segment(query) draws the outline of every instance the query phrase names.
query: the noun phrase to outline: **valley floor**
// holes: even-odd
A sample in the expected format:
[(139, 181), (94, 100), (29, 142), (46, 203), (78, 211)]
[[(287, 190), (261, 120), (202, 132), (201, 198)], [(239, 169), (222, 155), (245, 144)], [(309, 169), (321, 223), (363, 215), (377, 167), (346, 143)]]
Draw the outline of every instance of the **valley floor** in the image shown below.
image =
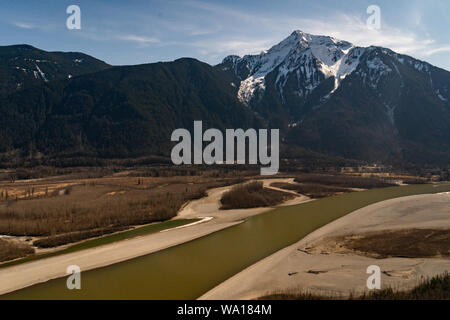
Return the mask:
[[(242, 222), (247, 217), (267, 211), (272, 208), (258, 208), (227, 211), (228, 210), (219, 210), (221, 195), (232, 188), (231, 186), (208, 190), (208, 196), (191, 202), (184, 206), (175, 219), (200, 218), (202, 222), (166, 230), (155, 234), (147, 235), (93, 248), (17, 265), (0, 269), (0, 295), (55, 278), (66, 276), (66, 268), (71, 265), (78, 265), (82, 271), (93, 269), (127, 260), (154, 252), (192, 240)], [(297, 204), (311, 200), (305, 196), (297, 195), (294, 199), (289, 200), (282, 205), (290, 205)], [(265, 187), (271, 188), (269, 184), (275, 182), (293, 182), (292, 178), (285, 179), (269, 179), (263, 180)]]

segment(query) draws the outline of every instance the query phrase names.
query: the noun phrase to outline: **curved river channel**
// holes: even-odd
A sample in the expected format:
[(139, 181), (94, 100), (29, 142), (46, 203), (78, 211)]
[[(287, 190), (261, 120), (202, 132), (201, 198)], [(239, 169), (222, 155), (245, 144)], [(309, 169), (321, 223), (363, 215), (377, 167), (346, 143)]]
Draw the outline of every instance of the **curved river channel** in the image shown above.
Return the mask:
[(350, 212), (373, 203), (397, 197), (419, 194), (445, 192), (450, 191), (450, 183), (434, 185), (410, 185), (371, 190), (340, 195), (288, 207), (281, 207), (249, 218), (244, 222), (201, 238), (154, 253), (112, 265), (81, 273), (82, 290), (67, 290), (65, 277), (34, 285), (2, 296), (3, 299), (195, 299), (243, 269), (279, 250), (298, 241), (314, 230)]

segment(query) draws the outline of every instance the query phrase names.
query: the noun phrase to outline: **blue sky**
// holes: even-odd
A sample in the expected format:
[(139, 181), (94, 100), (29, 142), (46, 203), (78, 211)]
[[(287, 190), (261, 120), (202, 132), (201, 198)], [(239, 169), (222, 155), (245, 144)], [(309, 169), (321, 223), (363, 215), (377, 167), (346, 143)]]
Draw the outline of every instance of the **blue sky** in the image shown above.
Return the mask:
[[(427, 1), (407, 0), (386, 1), (378, 0), (365, 1), (335, 0), (221, 0), (146, 0), (125, 1), (111, 0), (96, 0), (76, 1), (54, 0), (27, 1), (21, 0), (0, 0), (0, 20), (1, 34), (0, 45), (27, 43), (48, 51), (81, 51), (116, 65), (133, 64), (173, 60), (180, 57), (193, 57), (211, 64), (216, 64), (229, 54), (253, 54), (269, 48), (286, 37), (294, 30), (298, 29), (309, 33), (330, 35), (360, 45), (375, 45), (384, 46), (429, 62), (450, 71), (450, 0), (431, 0)], [(81, 7), (81, 30), (67, 30), (66, 25), (66, 9), (71, 3)], [(369, 5), (378, 5), (381, 10), (381, 30), (369, 30), (366, 25), (367, 16), (366, 9)]]

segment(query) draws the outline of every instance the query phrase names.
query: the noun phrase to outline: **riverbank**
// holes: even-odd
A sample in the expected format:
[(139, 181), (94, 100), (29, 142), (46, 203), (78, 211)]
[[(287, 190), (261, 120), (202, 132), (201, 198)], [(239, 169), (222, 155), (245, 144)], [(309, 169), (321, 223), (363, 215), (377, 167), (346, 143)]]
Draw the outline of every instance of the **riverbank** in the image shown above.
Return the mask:
[(251, 299), (277, 292), (304, 292), (335, 297), (344, 297), (352, 293), (362, 293), (366, 288), (366, 268), (371, 265), (379, 265), (382, 271), (382, 282), (384, 288), (390, 286), (404, 290), (414, 287), (422, 277), (434, 276), (450, 270), (450, 258), (443, 256), (428, 258), (409, 258), (391, 257), (384, 259), (377, 259), (360, 252), (353, 252), (343, 247), (337, 239), (344, 235), (354, 235), (359, 236), (367, 234), (418, 228), (425, 229), (450, 229), (450, 193), (445, 193), (416, 195), (392, 199), (376, 203), (357, 210), (316, 230), (300, 241), (275, 253), (247, 268), (203, 295), (200, 299)]

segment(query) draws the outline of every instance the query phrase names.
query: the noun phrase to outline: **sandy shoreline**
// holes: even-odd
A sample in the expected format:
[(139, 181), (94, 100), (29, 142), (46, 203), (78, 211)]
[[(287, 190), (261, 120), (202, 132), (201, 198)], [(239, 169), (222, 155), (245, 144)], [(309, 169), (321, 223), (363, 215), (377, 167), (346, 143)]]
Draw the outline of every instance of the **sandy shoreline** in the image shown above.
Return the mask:
[[(382, 201), (355, 211), (317, 230), (298, 242), (281, 250), (251, 266), (204, 294), (200, 299), (253, 299), (275, 291), (296, 290), (301, 289), (313, 293), (337, 296), (346, 296), (351, 292), (355, 293), (365, 291), (367, 277), (366, 268), (373, 264), (380, 266), (381, 270), (386, 272), (382, 274), (382, 284), (388, 286), (399, 287), (403, 289), (413, 287), (422, 276), (436, 275), (450, 269), (450, 258), (398, 258), (376, 259), (354, 254), (329, 252), (322, 251), (323, 247), (318, 245), (324, 238), (346, 234), (360, 234), (368, 232), (409, 228), (450, 228), (450, 194), (446, 193), (409, 196)], [(316, 246), (312, 253), (303, 249)]]
[[(0, 294), (4, 294), (38, 283), (61, 277), (66, 276), (66, 268), (71, 265), (76, 265), (85, 271), (109, 265), (148, 254), (198, 238), (242, 222), (246, 218), (272, 209), (271, 207), (236, 210), (219, 210), (221, 195), (233, 186), (227, 186), (208, 190), (208, 196), (191, 202), (184, 206), (175, 219), (200, 218), (202, 223), (197, 223), (167, 230), (157, 233), (117, 242), (93, 248), (34, 261), (0, 269)], [(304, 196), (299, 196), (288, 201), (284, 205), (298, 204), (310, 200)], [(273, 182), (292, 182), (294, 179), (267, 179), (263, 181), (265, 186)]]

